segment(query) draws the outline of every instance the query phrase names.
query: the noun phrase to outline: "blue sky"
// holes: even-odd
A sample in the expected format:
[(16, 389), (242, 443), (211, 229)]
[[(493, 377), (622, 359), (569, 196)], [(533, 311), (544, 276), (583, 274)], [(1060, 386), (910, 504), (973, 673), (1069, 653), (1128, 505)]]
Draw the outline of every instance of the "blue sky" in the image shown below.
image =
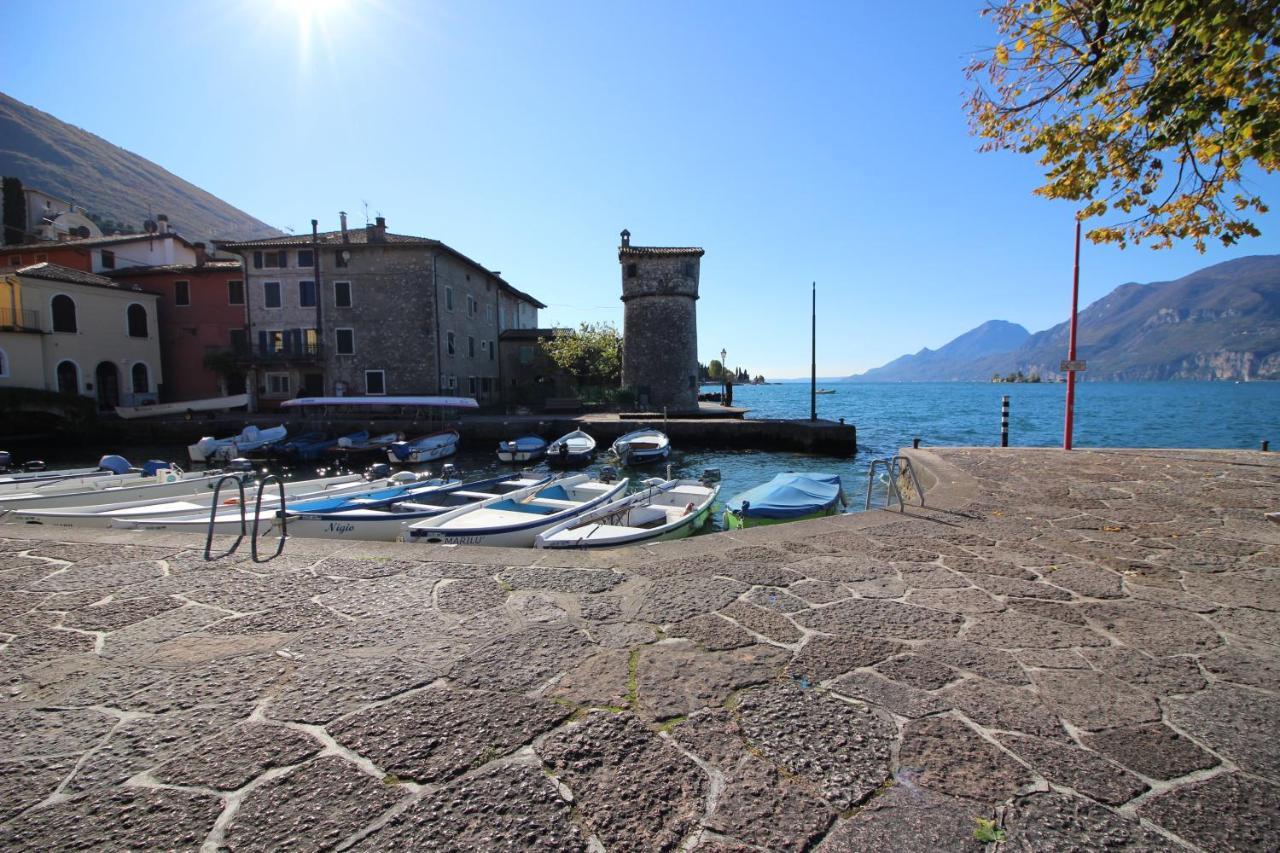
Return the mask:
[[(994, 38), (973, 0), (903, 3), (445, 3), (402, 0), (230, 0), (166, 4), (65, 2), (57, 4), (0, 0), (7, 36), (0, 90), (132, 150), (275, 226), (337, 228), (337, 212), (386, 216), (390, 230), (442, 239), (548, 303), (543, 324), (622, 319), (617, 233), (626, 226), (637, 244), (703, 246), (698, 350), (705, 361), (727, 348), (730, 362), (775, 378), (808, 374), (808, 283), (819, 283), (819, 374), (858, 372), (924, 346), (935, 347), (990, 318), (1020, 322), (1034, 332), (1066, 318), (1070, 296), (1072, 207), (1031, 196), (1040, 174), (1032, 158), (979, 152), (964, 119), (966, 59)], [(1231, 250), (1084, 248), (1081, 306), (1127, 281), (1164, 281), (1235, 256), (1280, 252), (1280, 220), (1272, 213), (1261, 220), (1264, 236)], [(1280, 178), (1255, 179), (1266, 201), (1280, 204)]]

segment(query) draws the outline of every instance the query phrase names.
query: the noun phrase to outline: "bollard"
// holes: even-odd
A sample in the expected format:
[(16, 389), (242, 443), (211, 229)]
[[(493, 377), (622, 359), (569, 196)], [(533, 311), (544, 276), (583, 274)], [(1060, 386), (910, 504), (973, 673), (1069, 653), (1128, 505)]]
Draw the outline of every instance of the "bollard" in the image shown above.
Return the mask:
[(1261, 448), (1262, 452), (1269, 452), (1269, 441), (1264, 439), (1261, 443)]
[(1009, 395), (1002, 396), (1001, 411), (1001, 447), (1008, 447), (1009, 417)]
[(920, 437), (914, 437), (912, 443), (913, 449), (919, 449), (920, 443)]

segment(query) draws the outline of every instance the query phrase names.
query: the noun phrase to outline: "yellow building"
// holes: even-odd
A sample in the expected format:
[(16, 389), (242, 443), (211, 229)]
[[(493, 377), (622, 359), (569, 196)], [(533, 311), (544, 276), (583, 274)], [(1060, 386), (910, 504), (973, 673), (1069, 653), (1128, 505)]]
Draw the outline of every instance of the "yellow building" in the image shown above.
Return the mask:
[(98, 275), (47, 263), (42, 263), (0, 273), (0, 387), (28, 387), (94, 397), (102, 408), (156, 401), (163, 378), (157, 322), (157, 296)]

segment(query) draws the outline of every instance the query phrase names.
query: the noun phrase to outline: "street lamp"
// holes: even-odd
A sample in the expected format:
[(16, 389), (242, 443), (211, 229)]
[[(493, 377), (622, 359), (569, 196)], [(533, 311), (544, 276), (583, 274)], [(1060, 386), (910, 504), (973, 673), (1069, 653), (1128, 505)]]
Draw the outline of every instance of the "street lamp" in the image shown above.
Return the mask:
[(721, 400), (722, 406), (727, 405), (726, 399), (727, 393), (727, 377), (726, 373), (727, 355), (727, 350), (722, 347), (721, 354), (722, 397)]

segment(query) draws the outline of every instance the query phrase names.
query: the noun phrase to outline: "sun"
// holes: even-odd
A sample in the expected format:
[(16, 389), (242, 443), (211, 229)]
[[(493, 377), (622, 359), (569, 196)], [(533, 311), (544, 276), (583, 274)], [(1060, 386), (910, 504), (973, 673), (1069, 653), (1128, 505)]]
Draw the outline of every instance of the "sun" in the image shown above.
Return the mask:
[(298, 19), (300, 24), (306, 25), (315, 22), (326, 21), (347, 4), (347, 0), (273, 0), (274, 4), (280, 11)]

